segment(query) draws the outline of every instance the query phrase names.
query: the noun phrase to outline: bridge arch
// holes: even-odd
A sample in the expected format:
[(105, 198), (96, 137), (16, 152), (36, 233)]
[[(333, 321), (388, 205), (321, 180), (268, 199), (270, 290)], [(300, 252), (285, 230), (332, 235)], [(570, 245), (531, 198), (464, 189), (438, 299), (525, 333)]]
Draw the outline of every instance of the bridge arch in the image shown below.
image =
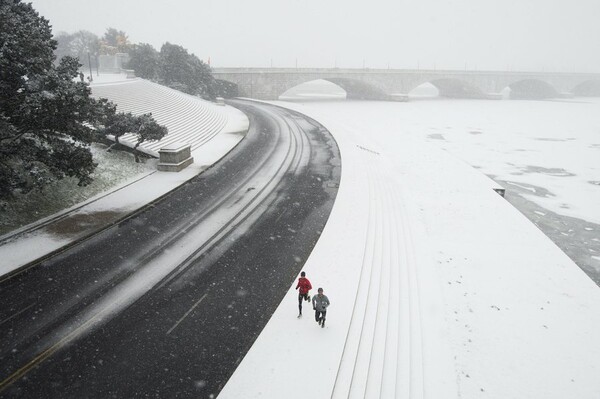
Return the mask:
[(348, 78), (325, 78), (323, 79), (335, 84), (345, 90), (348, 99), (367, 100), (385, 100), (390, 96), (378, 87), (370, 83), (361, 80)]
[(592, 97), (600, 97), (600, 79), (595, 80), (587, 80), (575, 86), (571, 91), (575, 96)]
[(331, 83), (342, 89), (346, 94), (346, 99), (363, 100), (385, 100), (389, 99), (389, 95), (379, 87), (371, 83), (359, 79), (336, 77), (321, 76), (319, 77), (313, 77), (305, 79), (299, 82), (297, 81), (285, 88), (283, 92), (278, 95), (280, 96), (292, 89), (302, 84), (309, 83), (319, 80), (323, 80)]
[(433, 85), (439, 92), (439, 97), (454, 98), (477, 99), (486, 98), (485, 94), (481, 89), (470, 83), (460, 79), (454, 78), (435, 78), (433, 79), (418, 81), (412, 84), (409, 88), (408, 92), (410, 92), (426, 83)]
[(412, 99), (427, 98), (434, 98), (440, 96), (440, 90), (436, 86), (429, 82), (425, 82), (415, 87), (408, 92), (407, 96)]
[(338, 100), (342, 100), (347, 98), (347, 93), (342, 87), (332, 82), (320, 78), (298, 84), (284, 91), (279, 97), (280, 100), (295, 100), (300, 98), (313, 99)]
[(559, 92), (549, 83), (542, 80), (534, 79), (524, 79), (508, 84), (507, 86), (510, 90), (510, 99), (536, 99), (555, 98), (560, 97)]

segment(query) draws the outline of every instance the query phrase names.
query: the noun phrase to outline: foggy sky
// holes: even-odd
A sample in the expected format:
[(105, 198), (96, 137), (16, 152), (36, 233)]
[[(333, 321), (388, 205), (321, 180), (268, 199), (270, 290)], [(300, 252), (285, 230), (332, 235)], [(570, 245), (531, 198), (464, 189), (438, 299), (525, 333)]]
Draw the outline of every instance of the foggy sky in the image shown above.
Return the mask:
[(124, 30), (132, 42), (151, 43), (158, 51), (165, 41), (181, 45), (205, 61), (210, 57), (212, 66), (279, 67), (297, 67), (394, 68), (557, 71), (562, 72), (600, 72), (600, 0), (373, 0), (369, 1), (343, 0), (187, 0), (173, 1), (139, 0), (33, 0), (33, 7), (53, 25), (53, 32), (88, 30), (101, 36), (108, 27)]

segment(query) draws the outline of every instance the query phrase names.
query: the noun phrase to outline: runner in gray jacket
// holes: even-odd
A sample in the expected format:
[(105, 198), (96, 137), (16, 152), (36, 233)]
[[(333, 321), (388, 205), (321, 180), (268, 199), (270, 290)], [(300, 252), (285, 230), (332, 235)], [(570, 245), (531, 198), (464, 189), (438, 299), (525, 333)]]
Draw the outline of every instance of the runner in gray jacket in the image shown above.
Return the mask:
[(312, 300), (313, 306), (314, 311), (315, 309), (315, 319), (323, 329), (325, 323), (327, 308), (330, 304), (330, 302), (327, 296), (323, 294), (323, 288), (318, 288), (318, 294), (313, 296)]

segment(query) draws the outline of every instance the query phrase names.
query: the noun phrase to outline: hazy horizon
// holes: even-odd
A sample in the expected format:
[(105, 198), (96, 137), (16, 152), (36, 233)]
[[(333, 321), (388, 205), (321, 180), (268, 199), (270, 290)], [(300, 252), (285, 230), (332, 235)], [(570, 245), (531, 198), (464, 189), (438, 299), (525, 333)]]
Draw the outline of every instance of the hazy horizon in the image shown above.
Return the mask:
[(205, 61), (210, 58), (212, 67), (297, 67), (382, 68), (551, 71), (562, 72), (600, 72), (600, 25), (596, 22), (600, 14), (600, 3), (596, 0), (580, 0), (575, 4), (562, 0), (530, 0), (526, 3), (514, 0), (471, 0), (457, 1), (425, 0), (417, 2), (408, 0), (377, 1), (366, 7), (363, 2), (334, 0), (323, 2), (304, 0), (247, 2), (240, 0), (195, 2), (187, 0), (169, 4), (157, 1), (125, 1), (107, 0), (103, 2), (83, 0), (35, 0), (31, 3), (39, 13), (50, 21), (54, 33), (88, 30), (100, 36), (110, 27), (125, 31), (132, 43), (149, 43), (159, 50), (163, 43), (168, 42), (181, 45)]

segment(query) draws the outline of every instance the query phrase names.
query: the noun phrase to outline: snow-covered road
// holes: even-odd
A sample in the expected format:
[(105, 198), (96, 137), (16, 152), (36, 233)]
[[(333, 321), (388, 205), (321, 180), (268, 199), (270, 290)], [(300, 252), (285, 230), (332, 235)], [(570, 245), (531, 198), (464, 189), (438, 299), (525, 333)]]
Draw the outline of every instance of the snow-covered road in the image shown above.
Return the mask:
[[(251, 117), (251, 127), (245, 140), (211, 169), (124, 221), (44, 262), (1, 280), (0, 339), (0, 396), (47, 397), (131, 397), (136, 396), (187, 397), (218, 392), (277, 306), (323, 229), (339, 184), (340, 155), (331, 136), (317, 124), (297, 114), (273, 106), (263, 107), (237, 102)], [(50, 387), (44, 381), (54, 381)]]

